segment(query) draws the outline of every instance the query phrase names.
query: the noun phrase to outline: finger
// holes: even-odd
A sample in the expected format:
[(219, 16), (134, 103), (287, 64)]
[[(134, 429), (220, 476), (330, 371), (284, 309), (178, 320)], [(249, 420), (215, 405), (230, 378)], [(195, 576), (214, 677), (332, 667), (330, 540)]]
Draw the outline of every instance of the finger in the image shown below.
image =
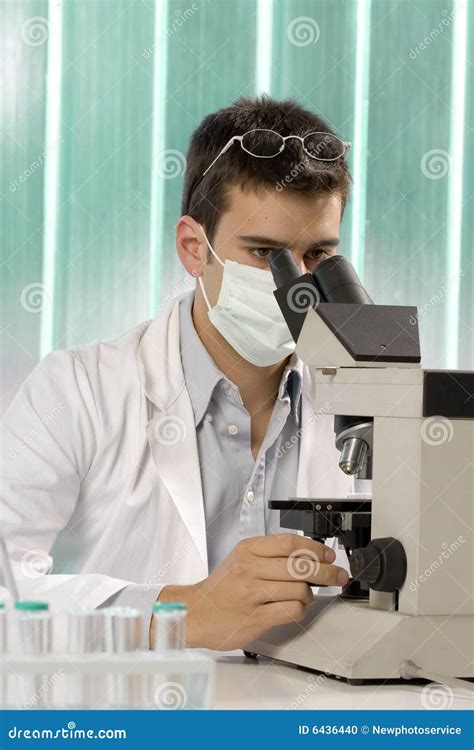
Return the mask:
[(306, 537), (296, 534), (289, 533), (287, 534), (276, 534), (259, 537), (248, 538), (240, 543), (244, 549), (259, 557), (278, 557), (301, 556), (329, 563), (335, 561), (335, 552), (329, 547), (321, 543)]
[(279, 581), (259, 581), (259, 590), (258, 603), (262, 604), (270, 602), (287, 601), (297, 600), (306, 605), (313, 600), (313, 593), (310, 587), (306, 582), (302, 581), (283, 582)]
[(256, 558), (253, 572), (256, 577), (263, 580), (284, 581), (303, 581), (316, 585), (327, 585), (338, 586), (345, 585), (348, 580), (347, 572), (341, 567), (329, 564), (321, 563), (317, 560), (304, 557), (274, 558), (263, 558)]
[(264, 604), (259, 608), (258, 613), (262, 618), (264, 629), (277, 625), (301, 621), (306, 616), (306, 606), (299, 601), (295, 600), (278, 602)]

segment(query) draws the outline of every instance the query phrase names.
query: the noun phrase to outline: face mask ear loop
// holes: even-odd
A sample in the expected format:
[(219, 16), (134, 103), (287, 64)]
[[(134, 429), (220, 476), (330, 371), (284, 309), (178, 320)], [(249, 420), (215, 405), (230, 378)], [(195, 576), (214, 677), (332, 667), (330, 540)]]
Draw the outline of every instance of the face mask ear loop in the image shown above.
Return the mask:
[(202, 231), (207, 244), (209, 249), (216, 259), (221, 265), (223, 267), (224, 267), (224, 263), (222, 261), (215, 252), (210, 243), (202, 226), (201, 227)]
[[(209, 311), (210, 311), (212, 306), (210, 304), (206, 293), (204, 287), (201, 276), (197, 278), (204, 298)], [(201, 227), (202, 231), (207, 244), (211, 252), (219, 263), (224, 267), (224, 264), (214, 251), (206, 235), (202, 226)]]
[(211, 310), (211, 306), (210, 304), (206, 293), (204, 287), (201, 277), (198, 277), (198, 282), (200, 286), (201, 291), (204, 297), (207, 307), (209, 311)]

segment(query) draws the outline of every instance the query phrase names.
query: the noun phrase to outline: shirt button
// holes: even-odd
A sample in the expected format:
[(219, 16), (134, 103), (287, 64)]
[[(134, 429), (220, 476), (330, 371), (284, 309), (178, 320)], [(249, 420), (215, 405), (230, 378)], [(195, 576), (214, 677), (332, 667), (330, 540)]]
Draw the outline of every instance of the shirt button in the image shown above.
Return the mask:
[(213, 421), (213, 417), (212, 414), (206, 412), (205, 419), (207, 422), (211, 422)]
[(223, 390), (227, 390), (229, 388), (229, 384), (225, 381), (221, 381), (220, 384), (221, 389)]
[(251, 490), (249, 490), (246, 495), (246, 500), (250, 503), (252, 503), (255, 499), (255, 495), (253, 491)]
[(238, 434), (239, 430), (238, 426), (236, 425), (229, 425), (228, 428), (228, 434), (230, 435), (234, 435)]

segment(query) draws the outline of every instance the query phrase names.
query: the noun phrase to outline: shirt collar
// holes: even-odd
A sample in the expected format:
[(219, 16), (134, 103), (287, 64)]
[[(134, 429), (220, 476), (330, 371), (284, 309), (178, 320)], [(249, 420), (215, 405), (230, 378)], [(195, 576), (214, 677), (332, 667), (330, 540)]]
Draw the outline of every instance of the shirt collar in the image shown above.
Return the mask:
[[(214, 391), (219, 382), (223, 380), (230, 382), (217, 366), (200, 339), (196, 331), (192, 318), (192, 308), (194, 297), (194, 291), (180, 300), (180, 343), (181, 357), (185, 381), (190, 397), (195, 417), (195, 425), (198, 426), (207, 410)], [(298, 425), (299, 421), (299, 405), (301, 398), (303, 382), (303, 360), (294, 352), (290, 357), (283, 372), (278, 393), (278, 400), (289, 400), (292, 414)]]
[(181, 357), (185, 381), (190, 397), (195, 417), (195, 425), (198, 426), (206, 412), (214, 390), (219, 381), (226, 379), (224, 375), (218, 368), (197, 334), (192, 318), (192, 307), (194, 299), (194, 292), (182, 298), (180, 302), (180, 343)]

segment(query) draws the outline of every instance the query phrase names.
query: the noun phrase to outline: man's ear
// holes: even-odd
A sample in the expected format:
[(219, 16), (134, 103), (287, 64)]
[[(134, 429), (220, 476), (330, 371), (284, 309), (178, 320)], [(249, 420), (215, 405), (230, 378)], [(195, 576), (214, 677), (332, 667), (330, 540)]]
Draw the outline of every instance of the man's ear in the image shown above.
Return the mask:
[(195, 277), (201, 276), (206, 265), (207, 247), (200, 224), (192, 217), (188, 215), (184, 215), (178, 221), (176, 225), (176, 245), (178, 254), (182, 264), (188, 273)]

